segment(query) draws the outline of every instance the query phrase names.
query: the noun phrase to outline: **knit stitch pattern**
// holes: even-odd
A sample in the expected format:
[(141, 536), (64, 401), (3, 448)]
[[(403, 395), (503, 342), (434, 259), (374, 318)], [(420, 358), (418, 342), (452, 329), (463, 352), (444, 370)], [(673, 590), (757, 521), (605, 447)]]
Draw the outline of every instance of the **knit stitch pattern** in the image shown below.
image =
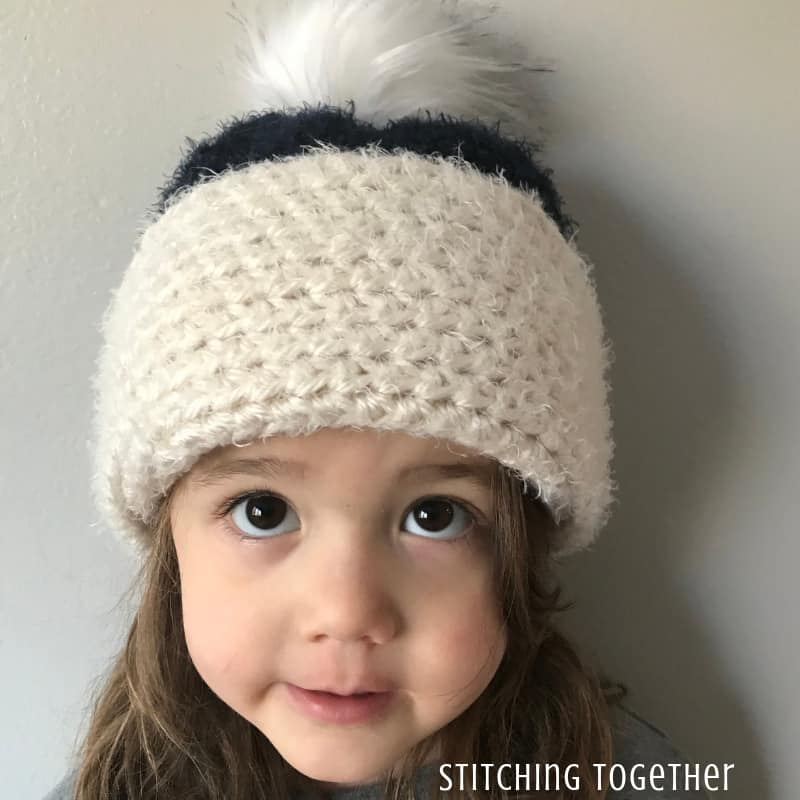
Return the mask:
[(463, 159), (386, 150), (374, 144), (349, 152), (324, 144), (302, 155), (263, 161), (212, 176), (171, 197), (163, 214), (142, 233), (131, 262), (102, 320), (104, 339), (94, 380), (95, 395), (93, 495), (107, 526), (144, 554), (160, 498), (204, 453), (222, 446), (281, 435), (305, 435), (327, 427), (373, 428), (448, 439), (496, 459), (537, 488), (561, 527), (557, 556), (588, 546), (607, 522), (614, 486), (609, 473), (613, 447), (606, 375), (610, 357), (589, 264), (546, 214), (536, 194), (515, 188), (502, 176), (482, 173)]

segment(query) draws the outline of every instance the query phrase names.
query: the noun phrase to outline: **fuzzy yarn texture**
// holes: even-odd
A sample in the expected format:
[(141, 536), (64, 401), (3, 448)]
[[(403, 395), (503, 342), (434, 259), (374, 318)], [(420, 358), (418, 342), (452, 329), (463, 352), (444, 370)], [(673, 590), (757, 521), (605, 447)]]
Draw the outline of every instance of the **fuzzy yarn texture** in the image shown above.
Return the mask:
[(614, 486), (609, 472), (613, 449), (606, 373), (610, 360), (590, 265), (544, 210), (535, 192), (516, 189), (501, 175), (487, 175), (458, 157), (427, 156), (371, 145), (347, 152), (323, 143), (302, 155), (259, 162), (210, 176), (171, 196), (162, 215), (142, 233), (130, 265), (103, 318), (103, 343), (94, 380), (96, 399), (93, 494), (106, 523), (115, 533), (144, 553), (160, 497), (205, 453), (217, 447), (280, 435), (305, 435), (326, 427), (374, 428), (449, 439), (497, 459), (535, 487), (562, 527), (556, 555), (564, 555), (589, 545), (607, 522)]

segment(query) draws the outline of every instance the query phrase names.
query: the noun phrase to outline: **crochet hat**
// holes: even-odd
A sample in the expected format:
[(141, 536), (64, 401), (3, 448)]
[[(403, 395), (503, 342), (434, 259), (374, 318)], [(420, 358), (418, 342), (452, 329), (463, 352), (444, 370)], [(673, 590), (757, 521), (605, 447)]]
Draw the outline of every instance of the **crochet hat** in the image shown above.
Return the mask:
[(502, 118), (520, 119), (526, 98), (492, 82), (481, 73), (514, 73), (515, 67), (477, 54), (482, 18), (459, 6), (460, 19), (430, 0), (298, 0), (284, 7), (274, 2), (243, 22), (251, 47), (246, 73), (264, 110), (224, 123), (217, 135), (193, 142), (150, 210), (130, 263), (102, 321), (103, 342), (94, 379), (93, 496), (104, 523), (143, 556), (161, 497), (203, 454), (221, 446), (281, 435), (306, 435), (324, 427), (372, 428), (447, 439), (502, 462), (547, 506), (560, 526), (557, 556), (590, 545), (608, 519), (614, 485), (609, 471), (613, 450), (606, 373), (610, 358), (589, 264), (574, 244), (573, 222), (563, 211), (549, 171), (535, 162), (532, 144), (499, 134)]

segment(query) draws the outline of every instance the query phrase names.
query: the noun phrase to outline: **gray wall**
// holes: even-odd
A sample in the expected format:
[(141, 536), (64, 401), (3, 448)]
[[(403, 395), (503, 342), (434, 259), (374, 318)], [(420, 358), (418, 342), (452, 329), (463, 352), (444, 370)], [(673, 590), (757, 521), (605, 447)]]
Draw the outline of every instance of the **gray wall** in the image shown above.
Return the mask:
[[(633, 706), (669, 733), (694, 761), (736, 762), (731, 798), (793, 800), (800, 779), (795, 747), (800, 738), (798, 588), (796, 580), (800, 401), (798, 227), (800, 6), (788, 0), (754, 3), (741, 0), (593, 1), (508, 0), (509, 17), (534, 54), (557, 68), (536, 78), (546, 162), (581, 226), (579, 242), (596, 265), (599, 290), (617, 355), (612, 374), (620, 503), (599, 545), (565, 566), (567, 595), (578, 602), (565, 623), (598, 665), (629, 685)], [(83, 728), (85, 700), (123, 638), (132, 608), (123, 596), (135, 565), (96, 523), (88, 492), (89, 379), (99, 343), (99, 319), (125, 267), (144, 210), (178, 158), (185, 137), (212, 133), (218, 119), (250, 109), (249, 97), (234, 75), (238, 29), (225, 0), (116, 2), (5, 0), (0, 15), (2, 171), (0, 196), (0, 532), (4, 557), (0, 574), (0, 766), (6, 798), (38, 798), (62, 776), (71, 747)]]

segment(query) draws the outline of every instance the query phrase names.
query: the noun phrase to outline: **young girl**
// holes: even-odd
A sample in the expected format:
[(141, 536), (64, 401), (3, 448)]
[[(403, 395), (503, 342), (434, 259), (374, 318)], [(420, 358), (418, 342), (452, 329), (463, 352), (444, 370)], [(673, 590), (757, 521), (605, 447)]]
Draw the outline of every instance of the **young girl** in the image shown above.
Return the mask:
[[(535, 162), (530, 144), (501, 136), (497, 119), (521, 111), (513, 93), (490, 85), (481, 73), (513, 70), (477, 53), (479, 19), (453, 18), (434, 2), (299, 0), (266, 20), (245, 22), (253, 50), (251, 74), (266, 110), (225, 124), (217, 135), (193, 144), (162, 193), (103, 321), (104, 343), (95, 380), (94, 493), (107, 527), (137, 548), (140, 604), (127, 640), (98, 696), (74, 769), (49, 797), (81, 800), (358, 798), (543, 796), (586, 800), (630, 796), (631, 784), (609, 790), (609, 766), (683, 762), (664, 734), (619, 705), (619, 688), (604, 684), (554, 626), (561, 599), (553, 568), (557, 559), (591, 544), (610, 516), (612, 443), (606, 374), (610, 357), (589, 266), (573, 243), (573, 228), (547, 171)], [(637, 790), (636, 797), (704, 797), (680, 788)]]

